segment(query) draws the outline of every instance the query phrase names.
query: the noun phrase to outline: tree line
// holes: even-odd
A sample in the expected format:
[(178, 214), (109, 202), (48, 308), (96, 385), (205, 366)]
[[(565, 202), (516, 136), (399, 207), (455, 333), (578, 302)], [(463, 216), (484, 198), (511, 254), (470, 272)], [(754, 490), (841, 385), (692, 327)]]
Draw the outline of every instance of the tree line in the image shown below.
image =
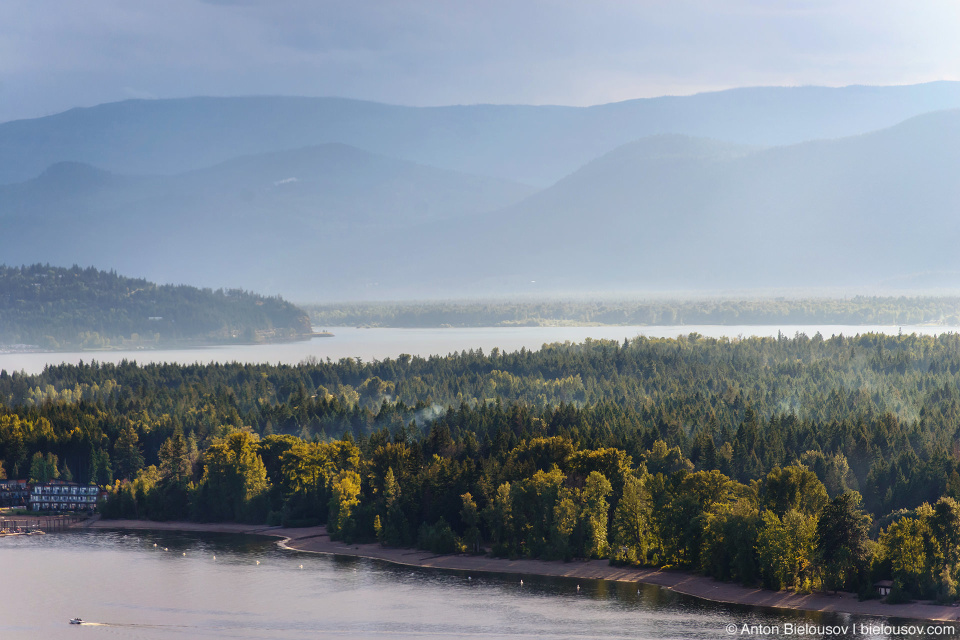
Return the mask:
[(932, 324), (960, 327), (960, 297), (904, 296), (856, 296), (848, 298), (756, 298), (652, 299), (612, 298), (572, 300), (486, 301), (363, 302), (304, 306), (314, 324), (324, 326), (410, 327), (482, 327), (580, 325), (784, 325), (901, 325)]

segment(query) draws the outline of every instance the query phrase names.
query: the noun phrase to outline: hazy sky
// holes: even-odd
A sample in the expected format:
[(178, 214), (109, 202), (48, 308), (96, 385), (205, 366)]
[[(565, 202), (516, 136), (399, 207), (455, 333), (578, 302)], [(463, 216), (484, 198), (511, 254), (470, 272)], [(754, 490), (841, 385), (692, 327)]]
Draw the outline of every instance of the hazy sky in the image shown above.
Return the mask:
[(960, 0), (887, 1), (883, 0), (666, 0), (662, 1), (416, 0), (5, 0), (0, 5), (0, 121), (48, 114), (71, 108), (136, 97), (273, 94), (353, 97), (399, 104), (513, 103), (587, 105), (639, 97), (689, 93), (740, 86), (787, 85), (907, 84), (940, 79), (960, 80)]

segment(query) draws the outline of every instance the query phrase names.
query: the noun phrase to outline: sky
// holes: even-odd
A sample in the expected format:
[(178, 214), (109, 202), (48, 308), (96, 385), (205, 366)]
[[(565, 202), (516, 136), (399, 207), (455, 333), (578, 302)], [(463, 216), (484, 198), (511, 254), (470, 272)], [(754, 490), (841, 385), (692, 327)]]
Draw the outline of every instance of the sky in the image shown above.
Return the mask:
[(960, 79), (960, 0), (654, 0), (629, 2), (625, 0), (343, 0), (4, 0), (0, 5), (0, 121), (43, 116), (71, 108), (133, 98), (168, 98), (201, 95), (267, 95), (338, 96), (417, 106), (478, 103), (590, 105), (636, 98), (687, 94), (743, 86), (886, 85)]

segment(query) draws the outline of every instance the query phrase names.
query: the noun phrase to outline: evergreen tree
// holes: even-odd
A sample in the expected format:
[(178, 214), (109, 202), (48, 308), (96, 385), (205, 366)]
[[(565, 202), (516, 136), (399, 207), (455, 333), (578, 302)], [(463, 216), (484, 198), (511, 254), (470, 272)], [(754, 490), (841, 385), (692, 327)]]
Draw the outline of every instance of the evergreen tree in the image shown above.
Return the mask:
[(860, 510), (861, 498), (857, 492), (846, 492), (836, 497), (825, 506), (820, 516), (817, 527), (817, 549), (818, 561), (823, 572), (826, 587), (835, 590), (843, 588), (856, 591), (865, 584), (866, 574), (869, 558), (867, 547), (868, 534), (871, 518)]

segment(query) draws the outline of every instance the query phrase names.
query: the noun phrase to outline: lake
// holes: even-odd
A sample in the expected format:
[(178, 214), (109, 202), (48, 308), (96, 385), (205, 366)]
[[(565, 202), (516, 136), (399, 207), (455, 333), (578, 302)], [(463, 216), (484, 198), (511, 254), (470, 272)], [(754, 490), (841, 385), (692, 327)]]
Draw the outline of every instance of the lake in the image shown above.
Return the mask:
[(320, 359), (360, 358), (366, 361), (393, 358), (403, 353), (417, 356), (444, 355), (456, 351), (482, 348), (485, 353), (496, 347), (506, 351), (539, 349), (545, 343), (570, 341), (581, 342), (588, 338), (621, 340), (641, 335), (653, 337), (674, 337), (696, 333), (711, 337), (777, 336), (779, 332), (790, 337), (802, 332), (812, 337), (818, 332), (825, 337), (872, 332), (895, 334), (899, 332), (935, 335), (948, 332), (960, 332), (960, 327), (928, 326), (828, 325), (686, 325), (680, 326), (528, 327), (500, 328), (361, 329), (350, 327), (329, 327), (335, 336), (291, 343), (225, 346), (203, 348), (85, 352), (0, 353), (0, 370), (23, 371), (29, 374), (40, 373), (46, 365), (94, 360), (115, 363), (125, 360), (135, 360), (140, 363), (173, 362), (184, 364), (220, 362), (236, 362), (297, 364), (309, 357)]
[[(512, 574), (473, 574), (408, 568), (376, 561), (284, 551), (269, 539), (251, 536), (147, 532), (80, 531), (61, 534), (0, 538), (0, 574), (5, 579), (0, 599), (0, 637), (5, 640), (121, 638), (125, 639), (262, 638), (285, 640), (396, 638), (491, 639), (585, 639), (717, 640), (724, 637), (787, 638), (786, 624), (849, 627), (854, 631), (838, 635), (811, 634), (803, 638), (900, 638), (906, 636), (860, 633), (859, 625), (904, 624), (908, 622), (858, 616), (780, 611), (711, 603), (654, 587), (623, 583), (524, 576), (524, 585)], [(740, 635), (743, 624), (780, 628), (780, 633)], [(78, 616), (94, 624), (71, 626), (66, 621)], [(727, 635), (726, 625), (736, 625), (739, 633)]]

